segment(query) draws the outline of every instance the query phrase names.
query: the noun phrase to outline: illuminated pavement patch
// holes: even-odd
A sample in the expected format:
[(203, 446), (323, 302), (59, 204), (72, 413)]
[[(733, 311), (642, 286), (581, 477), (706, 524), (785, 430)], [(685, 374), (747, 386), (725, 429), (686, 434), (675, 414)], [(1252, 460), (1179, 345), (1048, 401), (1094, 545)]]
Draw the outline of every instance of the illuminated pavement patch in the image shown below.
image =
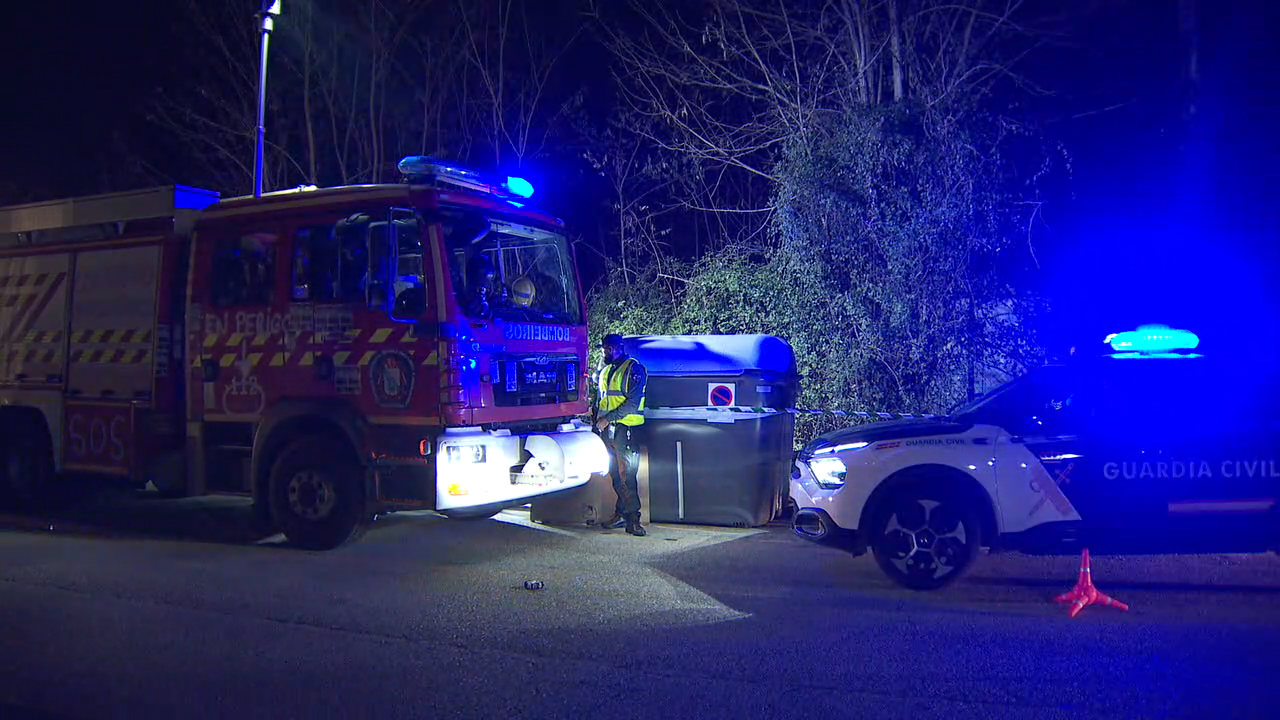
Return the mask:
[(0, 517), (0, 716), (19, 717), (30, 707), (61, 718), (498, 717), (792, 717), (924, 718), (1275, 717), (1280, 706), (1280, 560), (1270, 556), (1093, 558), (1095, 579), (1134, 607), (1131, 613), (1087, 614), (1071, 621), (1051, 599), (1073, 584), (1078, 558), (985, 557), (971, 576), (943, 593), (913, 593), (894, 588), (867, 557), (857, 559), (795, 539), (786, 529), (748, 530), (652, 524), (645, 539), (595, 528), (542, 527), (516, 511), (488, 521), (454, 522), (426, 512), (382, 518), (360, 542), (331, 553), (301, 552), (245, 533), (235, 502), (210, 503), (143, 503), (137, 508), (97, 508), (82, 517), (56, 520), (54, 531)]

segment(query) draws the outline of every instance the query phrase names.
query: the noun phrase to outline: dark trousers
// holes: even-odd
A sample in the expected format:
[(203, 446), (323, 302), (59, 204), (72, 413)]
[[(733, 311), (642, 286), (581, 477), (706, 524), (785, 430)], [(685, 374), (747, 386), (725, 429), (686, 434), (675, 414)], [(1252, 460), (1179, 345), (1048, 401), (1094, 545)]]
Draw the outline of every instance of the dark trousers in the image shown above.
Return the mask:
[(634, 428), (613, 423), (606, 431), (604, 440), (614, 461), (611, 465), (610, 473), (614, 490), (617, 496), (615, 511), (620, 516), (638, 522), (641, 508), (637, 476), (640, 457), (638, 444), (634, 434)]

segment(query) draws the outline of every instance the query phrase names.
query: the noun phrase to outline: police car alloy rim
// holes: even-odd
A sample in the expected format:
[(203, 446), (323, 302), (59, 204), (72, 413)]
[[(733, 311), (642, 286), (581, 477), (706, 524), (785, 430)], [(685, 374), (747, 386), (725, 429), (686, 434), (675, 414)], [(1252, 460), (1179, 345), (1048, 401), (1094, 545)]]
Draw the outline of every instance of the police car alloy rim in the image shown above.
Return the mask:
[(287, 488), (289, 504), (293, 513), (299, 517), (309, 521), (319, 521), (329, 516), (336, 504), (336, 495), (332, 483), (315, 470), (308, 469), (296, 472), (291, 478)]
[(895, 504), (883, 531), (882, 546), (889, 564), (905, 576), (931, 581), (941, 580), (961, 569), (970, 551), (967, 529), (959, 513), (955, 512), (951, 505), (934, 500), (912, 498), (904, 502)]

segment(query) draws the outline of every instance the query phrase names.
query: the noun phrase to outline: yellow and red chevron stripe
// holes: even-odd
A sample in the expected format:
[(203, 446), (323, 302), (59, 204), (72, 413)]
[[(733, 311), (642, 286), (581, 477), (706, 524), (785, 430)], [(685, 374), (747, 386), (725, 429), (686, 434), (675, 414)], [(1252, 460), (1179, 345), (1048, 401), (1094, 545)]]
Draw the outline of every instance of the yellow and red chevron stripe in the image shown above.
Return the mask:
[(60, 331), (37, 331), (33, 330), (26, 333), (23, 339), (19, 344), (61, 344), (64, 334)]
[[(313, 366), (319, 357), (329, 356), (337, 366), (368, 366), (381, 351), (397, 349), (413, 357), (419, 350), (410, 346), (420, 341), (411, 325), (394, 328), (357, 329), (325, 334), (306, 331), (295, 335), (290, 348), (286, 348), (284, 334), (208, 333), (202, 340), (204, 358), (215, 360), (220, 367), (232, 367), (238, 362), (246, 363), (251, 367), (300, 367)], [(426, 355), (422, 365), (436, 364), (437, 353), (431, 352)], [(200, 364), (200, 358), (192, 358), (191, 366), (195, 367)], [(353, 345), (362, 345), (359, 349), (339, 349)]]
[(26, 364), (56, 364), (61, 362), (62, 357), (61, 348), (46, 348), (18, 346), (10, 349), (6, 354), (6, 359), (11, 363), (20, 362)]
[[(221, 333), (223, 334), (205, 334), (203, 341), (203, 347), (207, 349), (223, 348), (238, 349), (244, 345), (259, 348), (269, 345), (280, 345), (284, 342), (279, 334)], [(298, 334), (294, 344), (301, 345), (310, 345), (313, 341), (313, 333), (303, 332)]]
[[(338, 351), (331, 353), (315, 350), (297, 349), (293, 351), (267, 352), (252, 352), (244, 353), (228, 351), (207, 354), (208, 359), (214, 360), (222, 367), (232, 367), (241, 362), (245, 362), (251, 367), (302, 367), (313, 366), (318, 358), (329, 356), (337, 366), (368, 366), (382, 350), (348, 351)], [(437, 364), (437, 353), (433, 351), (427, 354), (421, 365), (427, 366)], [(418, 353), (414, 350), (404, 350), (405, 354), (415, 358)], [(196, 358), (191, 363), (192, 367), (199, 367), (200, 359)]]
[[(327, 333), (304, 331), (297, 333), (294, 340), (295, 345), (309, 346), (327, 342), (346, 344), (362, 343), (368, 345), (406, 345), (419, 341), (412, 326), (406, 325), (402, 327), (360, 330), (356, 329)], [(233, 332), (205, 333), (202, 344), (206, 348), (219, 348), (224, 347), (237, 349), (244, 345), (255, 347), (284, 345), (284, 334), (278, 332), (257, 334)]]
[(39, 286), (48, 281), (49, 277), (56, 273), (42, 272), (44, 273), (0, 276), (0, 288), (32, 286)]
[(71, 344), (135, 344), (151, 342), (152, 330), (148, 329), (135, 329), (113, 330), (103, 329), (75, 331), (71, 333)]
[(63, 357), (63, 333), (59, 331), (28, 331), (20, 342), (12, 343), (3, 354), (9, 363), (35, 364), (60, 364)]
[(71, 351), (71, 362), (77, 364), (95, 364), (134, 365), (148, 363), (151, 358), (151, 350), (138, 348), (132, 349), (119, 349), (101, 348), (90, 350), (77, 349)]
[(113, 329), (100, 328), (76, 330), (70, 333), (71, 343), (70, 361), (74, 364), (119, 365), (138, 365), (148, 363), (152, 360), (151, 342), (153, 334), (151, 328)]
[(13, 312), (7, 323), (7, 328), (0, 332), (0, 342), (9, 343), (26, 336), (31, 328), (43, 314), (66, 279), (67, 272), (46, 272), (34, 274), (0, 276), (0, 306)]
[(52, 278), (58, 286), (65, 277), (65, 273), (44, 272), (36, 274), (10, 275), (0, 277), (0, 291), (4, 291), (0, 299), (0, 307), (13, 308), (25, 302), (27, 310), (49, 284)]

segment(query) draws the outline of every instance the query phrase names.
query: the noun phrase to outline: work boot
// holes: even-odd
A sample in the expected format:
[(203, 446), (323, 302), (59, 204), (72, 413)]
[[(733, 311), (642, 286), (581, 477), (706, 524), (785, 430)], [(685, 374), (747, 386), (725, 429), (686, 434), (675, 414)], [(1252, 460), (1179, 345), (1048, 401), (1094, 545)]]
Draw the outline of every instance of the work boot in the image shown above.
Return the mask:
[(638, 520), (627, 520), (625, 524), (626, 532), (640, 538), (644, 536), (648, 533)]
[(610, 519), (602, 523), (601, 522), (601, 527), (607, 529), (615, 529), (620, 528), (627, 524), (627, 520), (620, 514), (615, 513)]

